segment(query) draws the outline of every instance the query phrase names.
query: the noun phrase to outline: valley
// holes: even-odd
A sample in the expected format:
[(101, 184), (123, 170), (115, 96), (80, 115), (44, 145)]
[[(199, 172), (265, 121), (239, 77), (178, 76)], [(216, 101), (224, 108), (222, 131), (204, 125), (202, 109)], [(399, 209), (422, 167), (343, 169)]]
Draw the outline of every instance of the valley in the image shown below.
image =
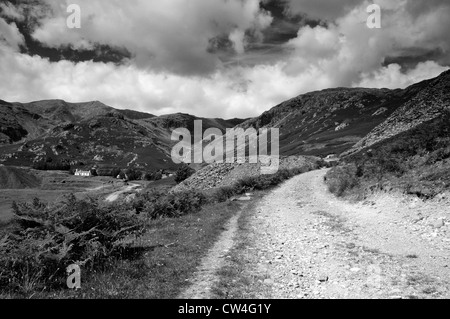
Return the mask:
[(130, 191), (138, 187), (142, 189), (149, 185), (151, 182), (139, 181), (129, 186), (120, 180), (109, 177), (81, 177), (75, 176), (63, 171), (54, 171), (50, 172), (34, 170), (29, 168), (21, 167), (12, 167), (0, 166), (0, 208), (0, 223), (8, 223), (13, 219), (12, 203), (31, 202), (35, 197), (45, 202), (60, 202), (66, 195), (73, 194), (78, 198), (85, 198), (89, 197), (113, 201), (118, 199), (121, 195)]
[[(0, 102), (0, 249), (7, 249), (0, 262), (9, 267), (11, 258), (35, 269), (38, 279), (30, 285), (19, 271), (13, 282), (0, 274), (0, 279), (8, 288), (0, 296), (55, 298), (141, 297), (148, 298), (377, 298), (408, 299), (445, 298), (449, 296), (448, 269), (448, 213), (450, 153), (449, 131), (450, 75), (448, 70), (436, 78), (421, 82), (402, 90), (351, 88), (337, 88), (304, 94), (287, 101), (252, 119), (208, 119), (180, 113), (160, 116), (129, 110), (114, 109), (99, 102), (71, 103), (59, 100), (19, 103)], [(199, 152), (220, 142), (194, 137), (233, 128), (243, 130), (279, 128), (279, 169), (275, 174), (261, 175), (262, 163), (196, 163), (187, 167), (173, 161), (171, 152), (178, 141), (172, 141), (172, 132), (182, 127), (187, 137), (180, 145), (189, 145)], [(86, 281), (90, 291), (70, 292), (60, 288), (65, 274), (47, 277), (40, 272), (43, 262), (55, 272), (72, 257), (106, 271), (89, 273)], [(232, 155), (240, 148), (248, 150), (250, 142), (240, 136)], [(48, 284), (49, 277), (59, 289), (37, 292)], [(40, 246), (42, 233), (53, 234)], [(87, 172), (87, 177), (73, 175), (77, 169)], [(32, 261), (25, 258), (28, 254), (36, 254)], [(115, 267), (103, 268), (104, 262)], [(202, 122), (201, 133), (196, 124)]]

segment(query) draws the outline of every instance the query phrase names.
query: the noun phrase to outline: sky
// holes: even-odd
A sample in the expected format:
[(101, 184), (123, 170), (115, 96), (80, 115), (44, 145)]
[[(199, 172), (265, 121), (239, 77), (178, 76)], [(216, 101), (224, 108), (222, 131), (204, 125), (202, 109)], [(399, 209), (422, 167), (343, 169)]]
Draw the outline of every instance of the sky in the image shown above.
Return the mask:
[[(116, 108), (137, 110), (158, 115), (182, 112), (204, 117), (245, 118), (257, 116), (283, 101), (307, 92), (336, 87), (404, 88), (419, 81), (435, 77), (449, 68), (450, 31), (450, 1), (444, 0), (167, 0), (0, 0), (0, 99), (12, 102), (27, 102), (46, 99), (62, 99), (70, 102), (99, 101)], [(381, 8), (381, 28), (369, 28), (366, 23), (370, 15), (366, 10), (373, 2)], [(66, 21), (73, 13), (66, 10), (72, 3), (80, 7), (81, 28), (69, 28)]]

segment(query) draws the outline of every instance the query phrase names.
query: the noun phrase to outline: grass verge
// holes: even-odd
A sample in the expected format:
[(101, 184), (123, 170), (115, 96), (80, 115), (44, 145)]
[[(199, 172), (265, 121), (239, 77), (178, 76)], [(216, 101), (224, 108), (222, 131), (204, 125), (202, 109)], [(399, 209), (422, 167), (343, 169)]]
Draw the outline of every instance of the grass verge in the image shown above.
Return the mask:
[[(5, 284), (0, 290), (0, 297), (29, 298), (121, 298), (174, 298), (179, 294), (195, 271), (201, 260), (223, 230), (225, 224), (240, 208), (239, 202), (227, 201), (230, 197), (247, 191), (268, 189), (296, 175), (313, 169), (307, 168), (280, 170), (277, 174), (239, 180), (231, 189), (219, 189), (212, 194), (206, 195), (194, 190), (180, 193), (151, 193), (140, 196), (130, 203), (105, 205), (93, 199), (79, 200), (73, 196), (62, 204), (45, 204), (36, 199), (32, 203), (15, 205), (16, 217), (16, 230), (0, 239), (1, 256), (0, 260), (5, 266), (0, 273), (0, 278)], [(64, 288), (64, 267), (82, 260), (81, 265), (89, 265), (82, 272), (82, 290), (70, 291)], [(7, 280), (14, 273), (14, 282)], [(54, 270), (58, 275), (48, 277)], [(140, 229), (135, 233), (135, 226)], [(129, 231), (129, 237), (124, 233)]]
[[(226, 265), (217, 273), (220, 279), (218, 283), (213, 287), (212, 292), (216, 298), (225, 299), (249, 299), (270, 298), (270, 287), (262, 283), (266, 278), (263, 272), (259, 271), (257, 268), (259, 261), (253, 259), (255, 254), (245, 252), (252, 248), (249, 245), (256, 239), (252, 237), (252, 232), (249, 227), (250, 219), (254, 216), (253, 212), (258, 202), (257, 200), (249, 205), (248, 209), (242, 213), (238, 221), (238, 232), (239, 236), (236, 237), (236, 242), (229, 254), (230, 258), (228, 259)], [(256, 199), (264, 197), (268, 191), (260, 191), (254, 194)]]

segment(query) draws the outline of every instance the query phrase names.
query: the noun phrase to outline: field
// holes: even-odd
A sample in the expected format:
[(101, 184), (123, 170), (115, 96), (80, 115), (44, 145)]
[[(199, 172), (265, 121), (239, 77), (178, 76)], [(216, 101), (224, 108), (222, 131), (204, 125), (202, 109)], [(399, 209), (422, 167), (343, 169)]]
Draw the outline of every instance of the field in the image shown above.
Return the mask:
[[(113, 180), (101, 178), (78, 178), (59, 172), (33, 172), (42, 182), (40, 189), (19, 190), (25, 194), (21, 198), (28, 204), (21, 204), (14, 207), (16, 217), (13, 222), (0, 229), (0, 282), (4, 286), (0, 293), (1, 298), (176, 298), (189, 284), (189, 280), (205, 255), (222, 232), (228, 220), (248, 204), (238, 197), (244, 193), (270, 189), (295, 175), (312, 169), (307, 165), (291, 170), (281, 170), (276, 174), (241, 179), (232, 186), (220, 188), (209, 194), (194, 190), (168, 194), (167, 190), (174, 182), (171, 178), (153, 183), (145, 182), (131, 182), (127, 185), (116, 182), (116, 186), (110, 185)], [(83, 267), (83, 290), (73, 292), (65, 289), (65, 266), (75, 261)], [(18, 198), (12, 190), (7, 190), (4, 201)], [(46, 203), (43, 195), (55, 199), (62, 198), (56, 203)], [(147, 189), (132, 196), (127, 195), (138, 189)], [(114, 202), (105, 200), (115, 194)], [(62, 196), (76, 191), (75, 196)], [(31, 198), (40, 194), (41, 200)]]
[[(66, 172), (58, 171), (39, 171), (28, 168), (0, 166), (0, 223), (7, 223), (12, 217), (12, 213), (11, 206), (14, 201), (18, 203), (23, 202), (30, 202), (36, 197), (45, 202), (53, 202), (58, 201), (68, 194), (74, 193), (77, 198), (88, 196), (96, 197), (106, 195), (120, 190), (124, 185), (122, 181), (114, 179), (110, 177), (89, 177), (89, 178), (73, 176)], [(136, 182), (145, 186), (149, 182)]]

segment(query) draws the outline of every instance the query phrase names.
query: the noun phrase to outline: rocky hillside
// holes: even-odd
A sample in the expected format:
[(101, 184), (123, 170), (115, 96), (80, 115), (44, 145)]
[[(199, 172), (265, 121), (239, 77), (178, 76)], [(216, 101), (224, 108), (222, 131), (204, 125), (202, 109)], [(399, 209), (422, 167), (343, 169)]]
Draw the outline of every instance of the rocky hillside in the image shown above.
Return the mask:
[[(172, 189), (175, 192), (191, 189), (195, 189), (206, 190), (224, 186), (232, 186), (239, 180), (246, 177), (258, 176), (262, 173), (260, 172), (261, 164), (239, 163), (230, 164), (226, 163), (220, 164), (216, 163), (207, 166), (199, 170), (189, 178)], [(316, 167), (320, 161), (320, 159), (316, 157), (306, 156), (283, 156), (280, 158), (279, 169), (290, 169), (302, 167)]]
[(127, 167), (133, 165), (150, 169), (170, 168), (174, 166), (170, 154), (172, 146), (171, 135), (172, 130), (179, 127), (188, 128), (193, 134), (194, 120), (203, 120), (204, 130), (210, 127), (217, 127), (223, 130), (236, 126), (236, 120), (208, 119), (199, 118), (186, 114), (176, 114), (157, 117), (151, 114), (128, 110), (118, 110), (97, 101), (82, 103), (70, 103), (60, 100), (52, 100), (27, 103), (11, 103), (0, 100), (0, 163), (7, 165), (28, 166), (45, 161), (90, 165)]
[(446, 110), (450, 110), (450, 70), (440, 75), (439, 77), (416, 84), (406, 89), (403, 94), (411, 97), (385, 121), (379, 125), (353, 147), (345, 154), (352, 154), (377, 143), (412, 129), (423, 123), (427, 122), (441, 116)]
[(337, 88), (304, 94), (280, 104), (256, 118), (247, 121), (239, 126), (245, 128), (278, 127), (280, 131), (280, 154), (285, 155), (301, 154), (306, 155), (327, 155), (333, 153), (342, 153), (349, 150), (357, 143), (357, 148), (365, 147), (381, 139), (386, 138), (408, 129), (439, 115), (442, 109), (449, 106), (450, 88), (449, 72), (445, 72), (438, 78), (413, 85), (403, 90), (351, 88)]
[(129, 110), (116, 110), (97, 101), (84, 103), (69, 103), (60, 100), (42, 101), (23, 104), (0, 101), (0, 163), (8, 165), (19, 165), (28, 166), (40, 161), (51, 160), (125, 166), (134, 165), (159, 169), (174, 166), (169, 154), (174, 143), (170, 139), (173, 128), (188, 128), (193, 135), (195, 120), (202, 120), (203, 131), (209, 128), (218, 128), (223, 131), (236, 126), (242, 128), (280, 128), (280, 154), (285, 156), (296, 155), (324, 156), (333, 153), (348, 155), (355, 153), (380, 141), (389, 138), (439, 116), (450, 105), (450, 70), (436, 78), (421, 82), (402, 90), (351, 88), (337, 88), (304, 94), (280, 104), (258, 117), (244, 121), (237, 119), (228, 120), (200, 118), (182, 113), (160, 116)]

